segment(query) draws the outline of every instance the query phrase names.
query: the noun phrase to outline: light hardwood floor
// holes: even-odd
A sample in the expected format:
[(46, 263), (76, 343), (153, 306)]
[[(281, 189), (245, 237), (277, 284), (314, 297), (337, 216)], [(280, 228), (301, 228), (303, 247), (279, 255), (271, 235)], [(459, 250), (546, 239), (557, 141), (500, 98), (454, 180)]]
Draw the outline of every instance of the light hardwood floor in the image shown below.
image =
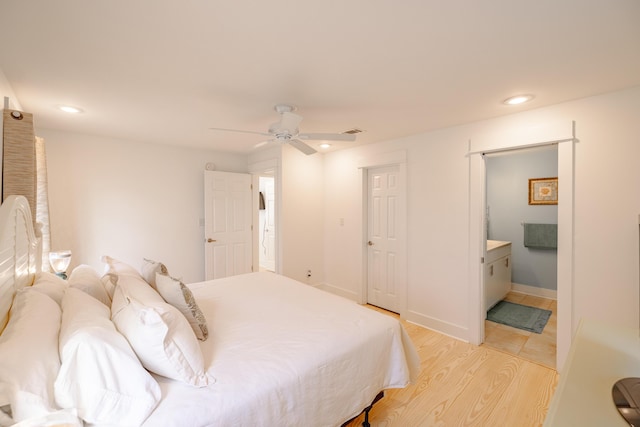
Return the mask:
[(542, 333), (538, 334), (499, 324), (485, 320), (485, 340), (484, 345), (504, 351), (555, 369), (556, 365), (557, 308), (556, 300), (533, 296), (511, 291), (504, 300), (511, 302), (544, 309), (551, 310), (552, 314)]
[[(385, 397), (375, 404), (369, 415), (371, 426), (395, 426), (399, 427), (432, 426), (442, 427), (449, 426), (515, 426), (522, 427), (542, 425), (557, 382), (557, 372), (552, 369), (486, 346), (475, 346), (404, 321), (403, 325), (414, 342), (421, 359), (421, 371), (416, 383), (402, 389), (385, 390)], [(351, 427), (362, 425), (363, 414), (347, 425)]]

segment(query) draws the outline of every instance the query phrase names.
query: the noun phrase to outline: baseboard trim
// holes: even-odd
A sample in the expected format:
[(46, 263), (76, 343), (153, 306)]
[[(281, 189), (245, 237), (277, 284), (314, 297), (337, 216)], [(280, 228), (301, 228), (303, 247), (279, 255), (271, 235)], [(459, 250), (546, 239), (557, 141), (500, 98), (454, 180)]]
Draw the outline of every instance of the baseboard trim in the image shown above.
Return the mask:
[(462, 338), (468, 336), (468, 329), (461, 326), (446, 322), (409, 310), (408, 309), (405, 319), (407, 321), (450, 337), (468, 343), (468, 339)]
[(358, 303), (358, 296), (356, 292), (355, 292), (324, 283), (321, 283), (316, 285), (317, 288), (343, 297), (354, 301)]
[(514, 283), (512, 283), (511, 290), (514, 292), (551, 299), (557, 300), (557, 291), (533, 286)]

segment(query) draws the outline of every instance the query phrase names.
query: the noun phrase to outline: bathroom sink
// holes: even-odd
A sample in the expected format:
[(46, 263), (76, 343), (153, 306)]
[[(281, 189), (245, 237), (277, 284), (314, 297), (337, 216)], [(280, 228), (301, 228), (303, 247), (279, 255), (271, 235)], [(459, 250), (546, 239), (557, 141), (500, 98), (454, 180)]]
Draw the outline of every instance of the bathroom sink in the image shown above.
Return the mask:
[(507, 241), (489, 240), (487, 240), (487, 251), (490, 251), (499, 247), (507, 245), (511, 243), (512, 242)]
[(507, 241), (487, 240), (487, 253), (485, 263), (490, 263), (502, 257), (510, 255), (511, 251), (511, 242)]

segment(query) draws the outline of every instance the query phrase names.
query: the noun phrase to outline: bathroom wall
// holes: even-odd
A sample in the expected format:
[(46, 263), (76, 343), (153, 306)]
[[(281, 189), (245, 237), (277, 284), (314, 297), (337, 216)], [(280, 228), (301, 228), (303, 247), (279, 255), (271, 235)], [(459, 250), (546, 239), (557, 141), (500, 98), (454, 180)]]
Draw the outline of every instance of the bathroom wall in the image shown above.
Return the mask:
[[(557, 205), (528, 205), (528, 179), (534, 178), (558, 177), (558, 154), (556, 145), (549, 147), (521, 150), (485, 156), (486, 169), (488, 222), (487, 227), (489, 240), (512, 241), (512, 283), (557, 291), (557, 249), (535, 249), (523, 247), (523, 222), (557, 224)], [(561, 183), (559, 183), (559, 198), (562, 203)]]

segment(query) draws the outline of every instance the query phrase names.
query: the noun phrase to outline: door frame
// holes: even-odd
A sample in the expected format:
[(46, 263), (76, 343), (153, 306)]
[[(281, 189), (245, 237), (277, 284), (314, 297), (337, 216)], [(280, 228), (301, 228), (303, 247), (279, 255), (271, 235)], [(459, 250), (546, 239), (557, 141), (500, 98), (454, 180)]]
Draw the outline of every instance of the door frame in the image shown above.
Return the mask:
[(398, 304), (400, 318), (406, 318), (407, 309), (408, 269), (407, 248), (408, 244), (407, 223), (407, 153), (405, 149), (396, 151), (370, 155), (359, 160), (358, 167), (360, 172), (362, 228), (361, 233), (361, 275), (362, 279), (358, 294), (358, 303), (367, 305), (368, 281), (368, 247), (367, 242), (369, 222), (368, 208), (369, 204), (368, 189), (368, 170), (374, 168), (393, 165), (398, 166), (398, 180), (399, 192), (401, 200), (398, 207), (398, 235), (402, 236), (403, 244), (399, 246), (399, 254), (398, 271), (400, 278), (398, 289)]
[(563, 122), (539, 125), (532, 129), (524, 127), (510, 130), (505, 130), (478, 138), (469, 143), (469, 221), (469, 304), (468, 309), (470, 314), (469, 333), (469, 342), (478, 345), (484, 341), (484, 291), (483, 258), (486, 254), (486, 194), (485, 163), (483, 154), (553, 144), (558, 144), (558, 177), (562, 190), (561, 196), (562, 202), (558, 204), (558, 278), (557, 283), (558, 313), (556, 369), (560, 372), (566, 359), (577, 324), (573, 308), (574, 268), (574, 192), (575, 143), (579, 142), (575, 135), (575, 122)]
[(249, 172), (252, 176), (252, 181), (253, 191), (252, 198), (253, 204), (252, 208), (253, 238), (253, 271), (259, 271), (259, 179), (260, 175), (266, 175), (273, 176), (274, 180), (275, 203), (274, 210), (274, 220), (276, 228), (275, 239), (275, 273), (281, 274), (282, 270), (282, 237), (281, 214), (282, 200), (281, 196), (282, 192), (282, 184), (280, 162), (278, 158), (253, 163), (248, 165)]

